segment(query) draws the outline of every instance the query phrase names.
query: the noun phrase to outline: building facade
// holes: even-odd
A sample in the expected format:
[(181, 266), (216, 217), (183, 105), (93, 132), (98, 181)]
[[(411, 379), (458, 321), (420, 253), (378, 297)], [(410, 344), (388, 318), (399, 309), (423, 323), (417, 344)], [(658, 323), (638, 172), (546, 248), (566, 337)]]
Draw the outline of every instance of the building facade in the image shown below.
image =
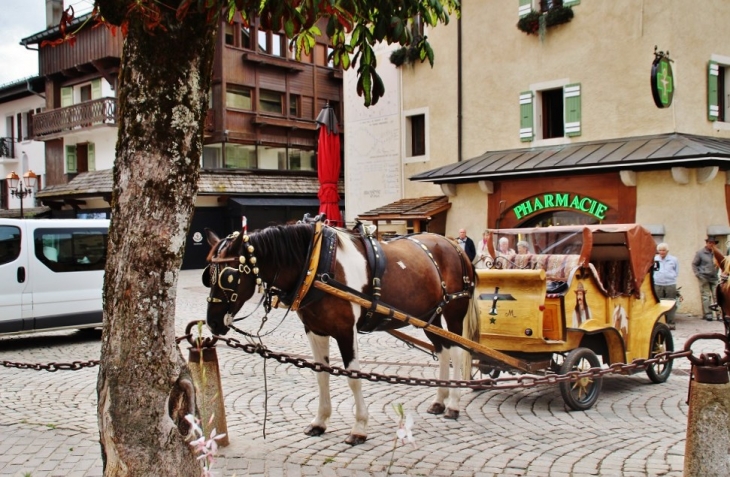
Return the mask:
[[(640, 2), (621, 0), (611, 2), (514, 0), (499, 2), (463, 1), (460, 19), (426, 32), (437, 56), (434, 69), (419, 63), (399, 68), (402, 161), (403, 197), (446, 195), (451, 203), (445, 227), (450, 236), (463, 226), (475, 237), (485, 228), (537, 226), (584, 223), (639, 223), (651, 230), (657, 241), (666, 241), (680, 261), (679, 284), (685, 297), (684, 311), (699, 312), (699, 290), (690, 265), (695, 252), (703, 246), (706, 235), (717, 235), (724, 252), (730, 232), (730, 176), (730, 112), (728, 103), (730, 46), (706, 33), (719, 30), (730, 18), (730, 3), (714, 0), (697, 5), (677, 0)], [(407, 154), (415, 140), (425, 143), (421, 157)]]
[[(203, 267), (207, 250), (203, 238), (203, 228), (208, 227), (224, 234), (241, 229), (244, 219), (249, 230), (301, 218), (304, 213), (316, 214), (319, 209), (317, 167), (317, 115), (327, 103), (333, 107), (338, 118), (342, 118), (342, 73), (328, 62), (328, 38), (320, 38), (310, 54), (296, 61), (283, 34), (264, 30), (256, 18), (243, 19), (238, 15), (230, 22), (222, 18), (215, 54), (209, 108), (204, 127), (204, 150), (201, 159), (201, 178), (183, 268)], [(113, 35), (107, 28), (92, 28), (93, 21), (80, 31), (74, 44), (62, 43), (52, 47), (46, 44), (60, 38), (57, 8), (49, 8), (48, 29), (22, 40), (22, 46), (39, 48), (39, 73), (45, 80), (46, 100), (45, 111), (33, 117), (34, 138), (45, 143), (47, 184), (37, 197), (58, 217), (83, 217), (108, 216), (111, 197), (111, 170), (114, 164), (117, 133), (117, 102), (118, 76), (123, 45), (122, 35)], [(77, 18), (69, 28), (81, 26), (91, 14)], [(51, 4), (63, 3), (59, 0), (47, 0)]]

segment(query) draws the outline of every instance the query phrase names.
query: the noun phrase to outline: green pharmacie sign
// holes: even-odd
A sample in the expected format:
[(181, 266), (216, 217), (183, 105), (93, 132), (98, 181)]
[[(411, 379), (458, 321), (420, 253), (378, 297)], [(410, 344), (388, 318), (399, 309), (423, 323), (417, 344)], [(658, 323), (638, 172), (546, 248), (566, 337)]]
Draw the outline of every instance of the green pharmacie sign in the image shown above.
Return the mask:
[(652, 94), (655, 104), (659, 108), (666, 108), (670, 106), (672, 102), (674, 91), (674, 82), (672, 68), (668, 57), (658, 54), (652, 64), (651, 75), (651, 86)]
[(544, 211), (550, 209), (573, 209), (594, 216), (600, 220), (604, 220), (606, 212), (609, 206), (595, 199), (586, 196), (582, 197), (580, 195), (567, 193), (549, 193), (533, 197), (519, 204), (512, 209), (517, 219), (519, 220), (538, 211)]

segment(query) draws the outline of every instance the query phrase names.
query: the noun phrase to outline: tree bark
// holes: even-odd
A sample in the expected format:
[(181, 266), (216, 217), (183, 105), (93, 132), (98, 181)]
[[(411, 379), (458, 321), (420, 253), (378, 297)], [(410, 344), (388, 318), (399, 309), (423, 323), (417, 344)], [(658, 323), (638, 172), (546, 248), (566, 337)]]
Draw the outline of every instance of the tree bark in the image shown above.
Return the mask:
[(217, 23), (190, 10), (182, 23), (175, 20), (175, 10), (161, 6), (162, 26), (151, 32), (144, 28), (150, 19), (141, 12), (124, 10), (130, 3), (117, 0), (98, 0), (97, 4), (108, 21), (120, 21), (122, 11), (128, 23), (121, 68), (119, 94), (119, 131), (113, 177), (112, 215), (104, 287), (104, 326), (97, 388), (99, 429), (105, 476), (200, 476), (200, 464), (167, 410), (171, 393), (177, 401), (186, 388), (178, 384), (180, 378), (186, 376), (186, 364), (175, 342), (175, 303), (178, 274), (193, 210), (202, 144), (202, 130), (210, 84)]

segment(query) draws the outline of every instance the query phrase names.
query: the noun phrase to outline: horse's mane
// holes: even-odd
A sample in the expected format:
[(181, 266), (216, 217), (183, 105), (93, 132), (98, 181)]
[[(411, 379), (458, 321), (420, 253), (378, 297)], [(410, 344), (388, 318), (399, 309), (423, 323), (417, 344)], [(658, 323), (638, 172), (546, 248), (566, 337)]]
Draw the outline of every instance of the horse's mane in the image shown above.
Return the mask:
[(251, 244), (255, 249), (254, 254), (257, 258), (259, 265), (264, 264), (275, 267), (288, 266), (303, 266), (308, 257), (308, 253), (313, 240), (314, 228), (311, 224), (300, 223), (291, 225), (277, 225), (268, 227), (262, 230), (253, 232), (249, 235)]

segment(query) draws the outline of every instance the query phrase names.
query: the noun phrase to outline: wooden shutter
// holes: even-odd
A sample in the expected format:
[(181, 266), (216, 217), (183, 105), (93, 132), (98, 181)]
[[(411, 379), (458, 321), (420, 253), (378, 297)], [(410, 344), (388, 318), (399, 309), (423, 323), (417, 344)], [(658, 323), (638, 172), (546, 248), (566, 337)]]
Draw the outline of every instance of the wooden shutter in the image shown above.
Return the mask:
[(31, 140), (33, 137), (33, 122), (34, 110), (32, 109), (28, 112), (27, 119), (27, 124), (28, 136)]
[(25, 132), (23, 128), (22, 115), (22, 113), (17, 113), (16, 118), (16, 122), (18, 130), (17, 140), (20, 142), (25, 139)]
[(88, 143), (87, 146), (87, 158), (88, 168), (87, 166), (88, 171), (94, 171), (96, 170), (95, 163), (95, 144), (93, 143)]
[(92, 100), (102, 98), (102, 93), (101, 80), (102, 79), (98, 78), (91, 81), (91, 98)]
[(563, 90), (564, 98), (564, 110), (565, 118), (564, 129), (566, 136), (581, 136), (581, 85), (577, 83), (566, 85)]
[(73, 87), (61, 87), (61, 107), (67, 107), (73, 105)]
[(521, 117), (520, 126), (520, 140), (523, 142), (528, 142), (532, 141), (534, 137), (533, 116), (533, 98), (534, 96), (532, 91), (528, 91), (520, 93), (520, 113)]
[(532, 9), (532, 0), (519, 0), (519, 6), (518, 13), (520, 18), (528, 14), (529, 14)]
[(76, 145), (70, 145), (66, 147), (66, 173), (77, 173), (77, 162)]
[(708, 119), (711, 121), (717, 121), (719, 118), (719, 100), (718, 85), (719, 69), (720, 67), (716, 61), (710, 61), (708, 69)]

